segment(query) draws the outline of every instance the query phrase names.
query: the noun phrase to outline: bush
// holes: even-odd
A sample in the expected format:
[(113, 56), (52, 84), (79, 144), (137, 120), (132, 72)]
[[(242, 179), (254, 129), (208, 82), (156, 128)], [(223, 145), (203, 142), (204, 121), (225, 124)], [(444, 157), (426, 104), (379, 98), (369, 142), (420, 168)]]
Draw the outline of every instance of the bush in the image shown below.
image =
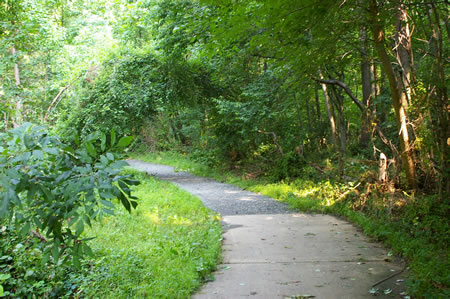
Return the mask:
[[(2, 248), (0, 264), (3, 273), (0, 284), (7, 286), (10, 292), (26, 292), (23, 288), (23, 278), (35, 277), (34, 281), (43, 292), (47, 292), (45, 288), (40, 288), (38, 275), (32, 266), (38, 262), (49, 267), (58, 263), (79, 267), (81, 256), (93, 254), (86, 242), (90, 239), (82, 236), (85, 226), (107, 214), (114, 214), (114, 200), (118, 199), (128, 211), (137, 205), (136, 198), (132, 196), (129, 186), (139, 184), (128, 175), (120, 175), (121, 168), (127, 163), (120, 161), (121, 157), (116, 151), (129, 145), (132, 137), (123, 137), (117, 142), (113, 132), (108, 143), (105, 134), (91, 134), (76, 150), (61, 142), (59, 137), (51, 135), (43, 128), (28, 123), (20, 127), (9, 131), (0, 135), (0, 220), (2, 225)], [(24, 250), (28, 251), (27, 257), (33, 259), (20, 261)]]

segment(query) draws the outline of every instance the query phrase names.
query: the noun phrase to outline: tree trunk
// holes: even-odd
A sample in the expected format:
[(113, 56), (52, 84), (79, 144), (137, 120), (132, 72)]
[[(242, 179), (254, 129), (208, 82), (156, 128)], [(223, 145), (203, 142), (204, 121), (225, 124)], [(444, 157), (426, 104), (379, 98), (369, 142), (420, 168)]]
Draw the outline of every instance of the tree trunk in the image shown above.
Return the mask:
[[(15, 115), (12, 120), (14, 128), (20, 126), (23, 122), (23, 118), (22, 114), (23, 106), (22, 100), (19, 94), (19, 90), (21, 83), (20, 76), (20, 72), (18, 63), (16, 62), (14, 66), (14, 74), (17, 91), (16, 98), (17, 96), (16, 105)], [(16, 54), (16, 50), (14, 44), (11, 49), (11, 53), (14, 57)]]
[(294, 102), (296, 103), (296, 107), (298, 124), (298, 140), (299, 144), (303, 146), (303, 135), (302, 131), (303, 127), (303, 123), (301, 113), (301, 107), (299, 102), (297, 100), (296, 93), (294, 90), (293, 94)]
[[(336, 146), (338, 147), (336, 125), (334, 111), (330, 101), (327, 85), (325, 83), (321, 83), (321, 85), (327, 110), (330, 124), (331, 132), (332, 143)], [(324, 79), (321, 71), (319, 71), (319, 75), (321, 79)]]
[(342, 178), (344, 177), (344, 158), (346, 153), (347, 139), (346, 124), (344, 112), (344, 99), (340, 91), (336, 90), (335, 86), (332, 84), (331, 89), (333, 93), (335, 101), (332, 101), (335, 103), (336, 107), (338, 123), (338, 127), (339, 131), (337, 138), (339, 145), (338, 150), (339, 148), (339, 162), (338, 169), (339, 177)]
[(310, 98), (308, 97), (306, 97), (306, 106), (307, 110), (308, 126), (308, 131), (311, 136), (312, 133), (312, 120), (310, 104)]
[(317, 114), (317, 118), (320, 122), (321, 118), (320, 102), (319, 97), (318, 88), (315, 87), (315, 101)]
[[(363, 105), (369, 108), (371, 99), (374, 96), (373, 91), (373, 84), (374, 78), (368, 53), (368, 44), (367, 37), (366, 28), (361, 28), (360, 33), (361, 49), (360, 47), (361, 57), (361, 75), (362, 83)], [(366, 148), (369, 142), (370, 138), (370, 124), (369, 117), (370, 109), (367, 109), (361, 113), (361, 126), (360, 145), (362, 148)]]
[(7, 113), (4, 111), (2, 111), (4, 118), (4, 131), (6, 132), (8, 131), (9, 123), (9, 118), (8, 113)]
[(406, 109), (411, 102), (411, 88), (413, 57), (411, 46), (411, 33), (409, 27), (406, 9), (400, 0), (397, 0), (397, 8), (395, 29), (394, 38), (394, 51), (399, 67), (400, 65), (401, 70), (397, 72), (400, 80), (402, 92), (401, 103)]
[(431, 102), (430, 104), (432, 117), (432, 121), (434, 129), (437, 134), (436, 139), (436, 146), (439, 157), (439, 167), (438, 194), (441, 201), (445, 193), (449, 193), (450, 189), (449, 174), (450, 170), (449, 153), (450, 147), (447, 143), (447, 138), (450, 134), (448, 118), (448, 95), (445, 75), (443, 38), (439, 14), (434, 4), (431, 4), (428, 16), (432, 33), (431, 39), (433, 54), (435, 61), (433, 65), (432, 80), (434, 84), (430, 97)]
[[(415, 158), (412, 146), (410, 142), (409, 133), (407, 125), (408, 121), (407, 113), (408, 103), (407, 95), (410, 87), (409, 85), (404, 88), (404, 83), (403, 78), (407, 78), (408, 74), (404, 74), (402, 78), (396, 75), (393, 65), (390, 60), (386, 50), (384, 41), (385, 35), (379, 19), (379, 8), (376, 0), (370, 0), (370, 21), (376, 49), (384, 70), (388, 79), (390, 87), (392, 100), (396, 118), (397, 125), (399, 129), (401, 152), (402, 162), (405, 172), (408, 185), (413, 189), (417, 189), (415, 162)], [(403, 31), (396, 34), (396, 43), (394, 50), (398, 52), (398, 48), (402, 48), (402, 40), (398, 40), (404, 32)], [(405, 63), (406, 58), (402, 56), (408, 53), (402, 50), (398, 55), (399, 59)], [(397, 19), (402, 17), (400, 11), (397, 15)], [(408, 71), (408, 69), (404, 69), (403, 72)], [(398, 10), (403, 10), (399, 6)]]

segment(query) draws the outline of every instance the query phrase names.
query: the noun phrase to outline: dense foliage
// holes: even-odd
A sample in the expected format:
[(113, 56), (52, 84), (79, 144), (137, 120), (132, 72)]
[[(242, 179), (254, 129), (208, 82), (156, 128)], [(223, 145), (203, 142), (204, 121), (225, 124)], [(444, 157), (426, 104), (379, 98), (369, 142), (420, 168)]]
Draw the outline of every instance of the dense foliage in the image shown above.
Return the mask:
[[(117, 198), (130, 213), (137, 205), (136, 197), (132, 196), (130, 186), (139, 184), (129, 176), (120, 174), (122, 167), (127, 164), (120, 160), (121, 156), (115, 152), (116, 149), (128, 146), (132, 137), (123, 137), (117, 143), (113, 132), (107, 144), (106, 135), (90, 134), (78, 148), (74, 149), (62, 143), (57, 136), (51, 135), (42, 128), (27, 123), (0, 135), (0, 195), (2, 199), (0, 209), (0, 222), (2, 226), (2, 240), (7, 241), (2, 248), (2, 265), (8, 291), (21, 284), (21, 273), (25, 270), (25, 276), (34, 274), (35, 270), (25, 268), (30, 265), (26, 253), (29, 253), (33, 263), (38, 262), (44, 267), (50, 259), (55, 265), (61, 257), (65, 264), (80, 267), (80, 259), (86, 255), (93, 255), (87, 242), (90, 238), (83, 235), (85, 226), (91, 226), (93, 221), (100, 219), (105, 215), (114, 213), (115, 206), (113, 200)], [(15, 295), (20, 296), (28, 292), (20, 287)], [(39, 241), (31, 240), (30, 234)], [(23, 265), (19, 262), (24, 257)], [(29, 244), (24, 245), (22, 241)], [(15, 254), (16, 258), (10, 256)]]
[(81, 262), (81, 268), (75, 268), (61, 260), (42, 263), (41, 240), (30, 235), (23, 238), (12, 226), (0, 226), (0, 293), (8, 298), (25, 298), (32, 294), (38, 298), (118, 297), (125, 298), (130, 296), (159, 298), (176, 297), (188, 297), (191, 292), (197, 289), (202, 281), (210, 278), (208, 273), (215, 267), (220, 253), (221, 228), (217, 215), (206, 209), (198, 199), (166, 182), (162, 182), (142, 174), (126, 171), (126, 175), (135, 174), (142, 183), (134, 188), (139, 204), (132, 214), (123, 207), (116, 207), (115, 212), (116, 216), (106, 216), (99, 222), (92, 222), (92, 227), (86, 227), (85, 234), (97, 237), (89, 242), (93, 252), (93, 256), (86, 256)]
[[(248, 178), (267, 177), (288, 182), (316, 176), (359, 187), (362, 198), (368, 198), (360, 207), (356, 198), (346, 208), (389, 218), (417, 226), (409, 217), (422, 200), (428, 202), (425, 214), (438, 217), (448, 228), (448, 220), (437, 212), (449, 202), (450, 186), (448, 96), (448, 1), (391, 0), (387, 1), (287, 0), (240, 1), (222, 0), (105, 0), (99, 1), (75, 0), (6, 0), (0, 4), (0, 89), (1, 129), (7, 130), (24, 122), (46, 123), (66, 141), (75, 131), (83, 142), (91, 142), (91, 133), (116, 131), (119, 136), (138, 135), (131, 149), (147, 151), (177, 149), (210, 166), (225, 166), (229, 170), (240, 171)], [(386, 172), (381, 176), (378, 167), (381, 157), (386, 157)], [(371, 200), (373, 187), (382, 193), (377, 200)], [(396, 216), (386, 206), (398, 207)], [(426, 231), (443, 232), (427, 226)]]

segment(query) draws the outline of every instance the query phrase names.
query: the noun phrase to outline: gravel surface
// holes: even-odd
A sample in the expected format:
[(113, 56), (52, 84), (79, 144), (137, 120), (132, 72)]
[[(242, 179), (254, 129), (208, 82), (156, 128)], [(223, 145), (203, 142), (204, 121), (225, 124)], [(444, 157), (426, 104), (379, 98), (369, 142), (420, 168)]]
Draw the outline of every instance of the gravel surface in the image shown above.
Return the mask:
[(186, 172), (175, 172), (173, 167), (164, 165), (160, 165), (136, 160), (126, 160), (132, 168), (143, 171), (158, 178), (172, 182), (176, 184), (183, 189), (200, 198), (207, 207), (219, 213), (224, 216), (233, 215), (277, 214), (293, 213), (286, 205), (270, 198), (259, 194), (243, 190), (233, 185), (218, 182), (214, 180), (202, 177), (196, 176)]

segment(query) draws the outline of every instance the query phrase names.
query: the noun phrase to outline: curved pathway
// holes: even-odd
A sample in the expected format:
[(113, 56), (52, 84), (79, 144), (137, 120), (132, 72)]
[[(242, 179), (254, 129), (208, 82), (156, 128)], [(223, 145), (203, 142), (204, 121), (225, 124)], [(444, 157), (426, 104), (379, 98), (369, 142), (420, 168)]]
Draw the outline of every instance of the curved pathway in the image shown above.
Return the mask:
[(401, 271), (403, 265), (393, 259), (381, 245), (373, 242), (348, 222), (326, 215), (316, 215), (295, 213), (284, 204), (265, 196), (243, 190), (234, 186), (183, 172), (175, 172), (173, 167), (149, 163), (136, 160), (128, 160), (129, 165), (134, 168), (171, 182), (199, 197), (207, 207), (221, 214), (224, 228), (223, 240), (223, 262), (214, 274), (215, 281), (207, 283), (193, 298), (240, 298), (244, 297), (259, 298), (367, 298), (375, 296), (368, 291), (378, 289), (378, 298), (405, 298), (402, 273), (396, 275), (372, 288), (373, 285)]

